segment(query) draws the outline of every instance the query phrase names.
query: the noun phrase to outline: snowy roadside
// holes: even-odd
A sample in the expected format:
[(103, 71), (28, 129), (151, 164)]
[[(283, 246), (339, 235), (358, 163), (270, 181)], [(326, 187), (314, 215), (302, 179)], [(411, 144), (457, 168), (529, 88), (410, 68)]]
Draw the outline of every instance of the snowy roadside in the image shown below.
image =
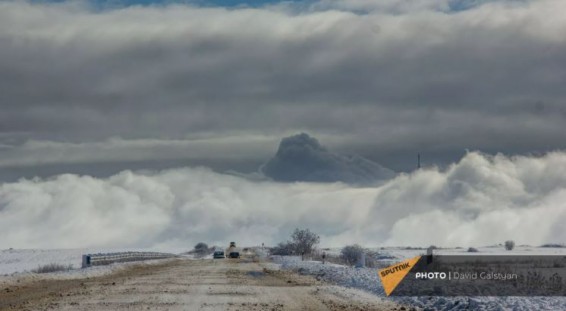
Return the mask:
[[(95, 277), (109, 274), (124, 269), (133, 265), (152, 265), (175, 259), (161, 259), (118, 263), (102, 266), (95, 266), (85, 269), (81, 269), (82, 254), (118, 252), (119, 251), (134, 251), (129, 249), (67, 249), (51, 250), (29, 249), (22, 250), (18, 249), (8, 249), (6, 250), (0, 250), (0, 284), (4, 285), (44, 279), (73, 279)], [(47, 273), (35, 273), (31, 271), (45, 264), (56, 264), (64, 266), (71, 266), (70, 270)], [(181, 258), (188, 258), (191, 256), (184, 256)]]
[[(566, 310), (566, 297), (431, 297), (388, 297), (391, 301), (428, 310), (510, 310), (519, 311), (542, 310)], [(296, 256), (271, 256), (273, 262), (279, 265), (281, 269), (294, 271), (300, 274), (311, 275), (318, 279), (345, 287), (360, 289), (381, 297), (386, 297), (376, 269), (370, 268), (354, 268), (333, 264), (323, 264), (318, 261), (302, 261)]]

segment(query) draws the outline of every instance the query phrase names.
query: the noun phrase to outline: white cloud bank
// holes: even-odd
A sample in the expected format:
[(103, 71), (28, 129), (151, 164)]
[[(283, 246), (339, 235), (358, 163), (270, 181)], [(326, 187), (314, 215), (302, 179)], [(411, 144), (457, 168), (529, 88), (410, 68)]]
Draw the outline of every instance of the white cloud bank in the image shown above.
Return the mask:
[(98, 179), (86, 176), (62, 175), (46, 180), (24, 180), (0, 185), (0, 248), (126, 247), (189, 248), (200, 240), (222, 245), (232, 239), (248, 245), (271, 244), (285, 239), (294, 227), (308, 227), (321, 234), (323, 245), (336, 246), (355, 242), (367, 245), (425, 245), (462, 246), (491, 244), (513, 239), (518, 243), (536, 244), (566, 241), (566, 233), (563, 226), (566, 220), (566, 152), (553, 152), (541, 157), (507, 157), (500, 155), (492, 157), (472, 152), (443, 172), (432, 168), (401, 176), (377, 188), (355, 188), (343, 184), (281, 183), (248, 180), (233, 176), (219, 174), (203, 168), (187, 168), (151, 173), (134, 173), (126, 171), (106, 179)]

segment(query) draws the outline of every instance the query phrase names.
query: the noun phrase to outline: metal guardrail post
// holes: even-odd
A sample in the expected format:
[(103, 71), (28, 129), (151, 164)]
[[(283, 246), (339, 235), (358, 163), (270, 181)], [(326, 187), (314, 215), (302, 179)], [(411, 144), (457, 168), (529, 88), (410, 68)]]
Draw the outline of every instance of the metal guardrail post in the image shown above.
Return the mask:
[(90, 267), (91, 265), (91, 259), (90, 255), (82, 255), (82, 263), (81, 267), (84, 268)]

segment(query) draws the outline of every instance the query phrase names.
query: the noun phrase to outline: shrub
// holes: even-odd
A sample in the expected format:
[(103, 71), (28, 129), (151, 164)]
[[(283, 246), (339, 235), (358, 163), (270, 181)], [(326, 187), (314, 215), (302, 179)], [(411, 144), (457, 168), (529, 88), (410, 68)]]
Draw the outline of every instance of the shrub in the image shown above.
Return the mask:
[(351, 266), (356, 264), (360, 259), (360, 258), (364, 252), (364, 250), (360, 245), (354, 244), (355, 245), (351, 245), (343, 247), (341, 251), (341, 257), (347, 264), (351, 265)]
[(564, 244), (550, 243), (548, 244), (544, 244), (539, 247), (543, 248), (566, 248), (566, 246)]
[(273, 255), (301, 255), (301, 257), (304, 261), (304, 256), (312, 254), (315, 249), (316, 245), (320, 242), (320, 237), (316, 233), (312, 232), (308, 229), (302, 229), (296, 228), (291, 236), (291, 241), (279, 243), (278, 245), (270, 249), (270, 253)]
[(196, 257), (203, 257), (210, 253), (214, 251), (214, 249), (210, 249), (207, 244), (203, 242), (200, 242), (196, 244), (193, 251)]
[(473, 247), (469, 247), (467, 251), (468, 252), (474, 252), (472, 253), (478, 252), (478, 249), (477, 249)]
[(276, 246), (272, 248), (271, 247), (270, 253), (273, 255), (283, 255), (281, 256), (293, 255), (295, 246), (290, 242), (281, 242)]
[(511, 240), (507, 240), (509, 241), (505, 241), (504, 245), (506, 250), (510, 251), (513, 250), (514, 246), (515, 246), (515, 242)]
[(40, 264), (37, 269), (33, 269), (32, 272), (35, 273), (48, 273), (64, 271), (68, 271), (73, 269), (73, 265), (69, 264), (70, 265), (64, 265), (55, 263), (51, 263), (41, 266)]
[(207, 244), (203, 242), (198, 242), (194, 247), (195, 252), (198, 253), (204, 253), (208, 252), (208, 246)]

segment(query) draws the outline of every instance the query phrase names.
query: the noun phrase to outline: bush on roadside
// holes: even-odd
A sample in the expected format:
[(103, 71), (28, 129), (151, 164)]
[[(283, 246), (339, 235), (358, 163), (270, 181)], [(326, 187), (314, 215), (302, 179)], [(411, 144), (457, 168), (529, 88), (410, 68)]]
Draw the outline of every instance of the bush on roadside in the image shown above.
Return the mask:
[(284, 256), (293, 255), (294, 253), (294, 245), (290, 242), (281, 242), (276, 246), (271, 248), (270, 253), (273, 255), (279, 255)]
[(545, 248), (566, 248), (566, 245), (562, 244), (554, 243), (547, 243), (549, 244), (544, 244), (538, 247)]
[(478, 252), (479, 252), (478, 249), (477, 249), (473, 247), (469, 247), (467, 251), (468, 252), (475, 252), (473, 253)]
[(197, 253), (204, 253), (208, 252), (208, 248), (209, 249), (207, 244), (203, 242), (198, 242), (194, 247), (194, 251)]
[(505, 241), (504, 245), (506, 250), (510, 251), (513, 250), (514, 246), (515, 246), (515, 242), (511, 240), (507, 240), (509, 241)]
[(341, 251), (341, 257), (345, 262), (351, 266), (355, 265), (360, 259), (363, 253), (364, 253), (364, 249), (359, 245), (357, 244), (353, 244), (355, 245), (351, 245), (343, 247)]
[(320, 241), (319, 235), (313, 232), (308, 229), (302, 229), (296, 228), (291, 236), (291, 240), (286, 242), (281, 242), (276, 246), (271, 248), (270, 251), (271, 255), (300, 255), (303, 261), (305, 258), (305, 256), (310, 256), (314, 255), (316, 248)]
[(41, 265), (37, 268), (32, 270), (33, 273), (48, 273), (64, 271), (68, 271), (73, 269), (73, 265), (69, 264), (70, 265), (64, 265), (55, 263), (52, 263), (41, 266)]
[(203, 242), (199, 242), (194, 246), (194, 250), (192, 251), (195, 255), (197, 257), (203, 257), (213, 252), (214, 250), (215, 249), (210, 249), (207, 244)]

